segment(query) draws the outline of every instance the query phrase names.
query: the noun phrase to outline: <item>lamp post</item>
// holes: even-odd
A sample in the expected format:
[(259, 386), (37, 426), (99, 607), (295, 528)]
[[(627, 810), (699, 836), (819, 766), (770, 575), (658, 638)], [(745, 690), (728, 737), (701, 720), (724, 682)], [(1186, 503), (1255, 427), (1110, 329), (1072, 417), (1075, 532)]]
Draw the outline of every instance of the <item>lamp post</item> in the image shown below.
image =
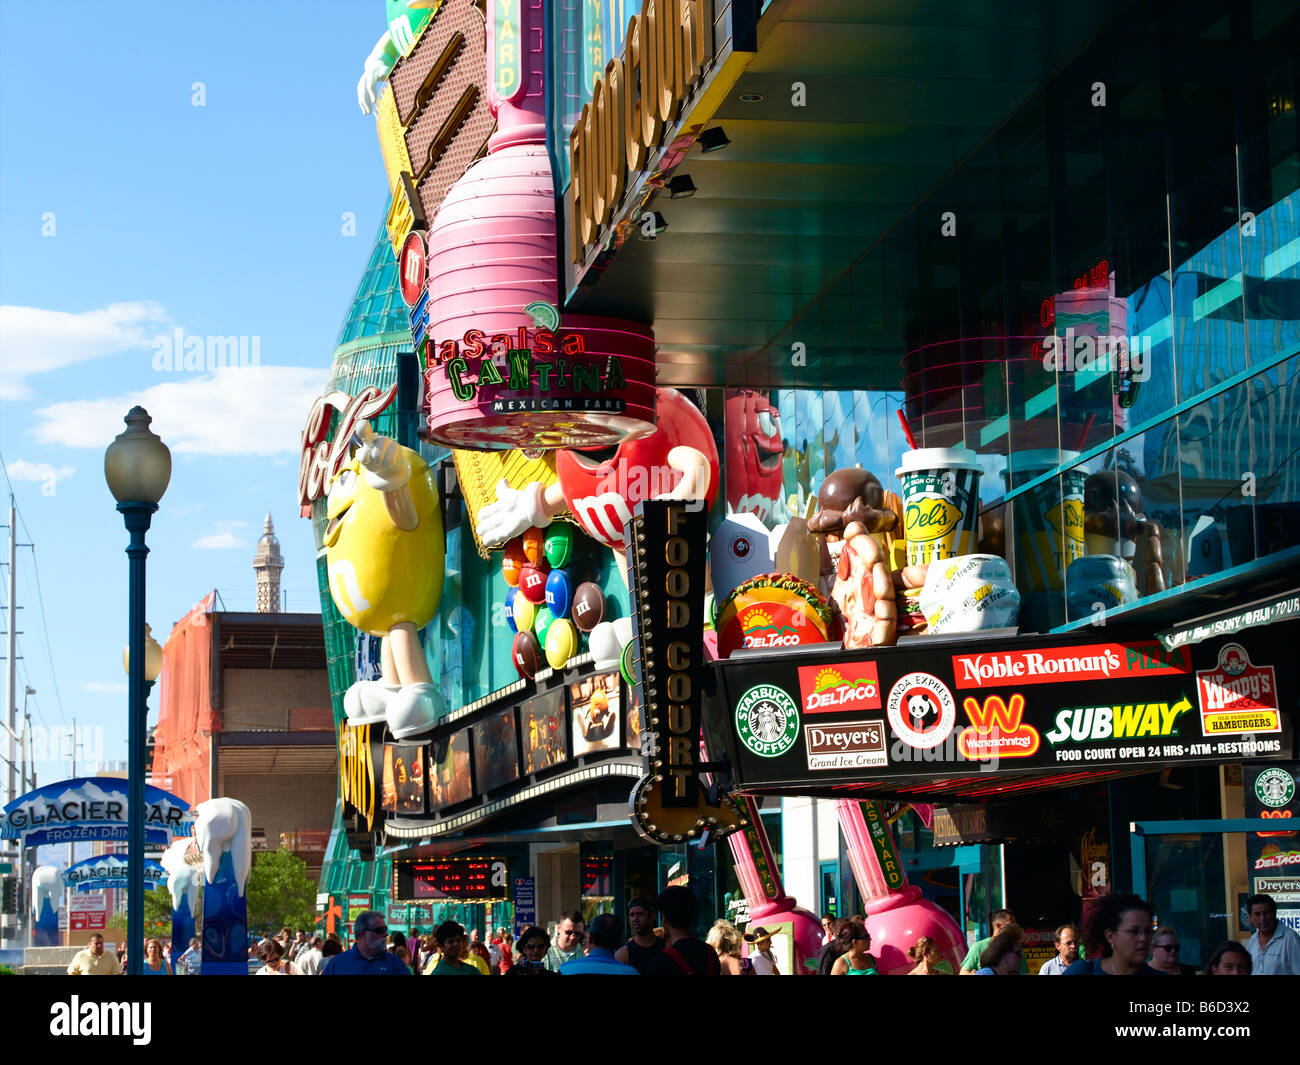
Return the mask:
[(142, 974), (145, 823), (145, 794), (144, 765), (147, 704), (145, 636), (145, 567), (148, 550), (144, 538), (171, 477), (171, 456), (168, 448), (148, 427), (152, 420), (144, 409), (136, 405), (125, 417), (127, 428), (105, 451), (105, 477), (131, 538), (126, 551), (129, 559), (128, 732), (128, 974)]

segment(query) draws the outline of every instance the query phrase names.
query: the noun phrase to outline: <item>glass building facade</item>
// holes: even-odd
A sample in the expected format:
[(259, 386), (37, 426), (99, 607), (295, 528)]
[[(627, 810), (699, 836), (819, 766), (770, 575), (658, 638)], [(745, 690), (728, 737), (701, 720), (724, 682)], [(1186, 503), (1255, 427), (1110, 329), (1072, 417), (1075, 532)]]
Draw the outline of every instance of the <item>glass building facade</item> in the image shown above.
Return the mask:
[[(806, 371), (810, 387), (774, 390), (787, 450), (784, 491), (807, 498), (827, 471), (860, 463), (898, 492), (893, 466), (906, 445), (893, 411), (903, 407), (920, 447), (964, 445), (979, 455), (985, 542), (1011, 559), (1027, 601), (1022, 627), (1043, 631), (1086, 623), (1297, 557), (1300, 541), (1300, 207), (1294, 4), (1260, 2), (1135, 5), (1013, 113), (776, 338), (761, 357), (775, 366), (797, 340), (823, 356)], [(897, 353), (898, 376), (865, 382), (871, 391), (840, 391), (838, 365), (864, 365), (882, 350)], [(1107, 597), (1092, 594), (1106, 572), (1132, 580)], [(1124, 567), (1075, 566), (1081, 553), (1124, 559)], [(1083, 522), (1083, 545), (1067, 525)]]

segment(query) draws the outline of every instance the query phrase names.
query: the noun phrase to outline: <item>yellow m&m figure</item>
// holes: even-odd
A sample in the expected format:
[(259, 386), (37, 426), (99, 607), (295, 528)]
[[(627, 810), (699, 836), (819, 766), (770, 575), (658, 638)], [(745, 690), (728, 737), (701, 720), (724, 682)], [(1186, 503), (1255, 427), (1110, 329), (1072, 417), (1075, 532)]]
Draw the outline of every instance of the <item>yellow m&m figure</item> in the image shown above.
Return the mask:
[(323, 536), (331, 595), (342, 616), (357, 629), (382, 637), (380, 681), (356, 681), (345, 694), (344, 705), (350, 725), (386, 723), (398, 740), (428, 730), (438, 718), (440, 699), (419, 642), (418, 630), (435, 617), (443, 584), (445, 543), (433, 471), (416, 452), (378, 434), (363, 420), (357, 428), (358, 444), (351, 459), (330, 482), (327, 504), (328, 523)]

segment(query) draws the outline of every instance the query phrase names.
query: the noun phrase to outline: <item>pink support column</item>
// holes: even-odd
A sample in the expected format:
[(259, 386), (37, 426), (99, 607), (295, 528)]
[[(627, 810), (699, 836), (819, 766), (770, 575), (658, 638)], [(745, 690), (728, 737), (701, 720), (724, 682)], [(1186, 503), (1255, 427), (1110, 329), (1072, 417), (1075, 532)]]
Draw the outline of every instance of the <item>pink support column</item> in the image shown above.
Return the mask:
[(817, 916), (798, 906), (795, 899), (785, 894), (767, 836), (760, 819), (756, 802), (748, 796), (737, 796), (744, 809), (747, 827), (727, 838), (732, 850), (736, 872), (749, 907), (751, 928), (762, 926), (772, 931), (774, 925), (789, 924), (795, 953), (795, 974), (815, 973), (817, 957), (820, 951), (822, 930)]
[(881, 804), (873, 801), (836, 800), (836, 808), (857, 885), (863, 897), (867, 928), (872, 938), (872, 951), (882, 975), (905, 973), (917, 964), (908, 957), (907, 951), (921, 936), (933, 938), (955, 974), (967, 949), (963, 931), (946, 911), (923, 897), (920, 888), (909, 885)]

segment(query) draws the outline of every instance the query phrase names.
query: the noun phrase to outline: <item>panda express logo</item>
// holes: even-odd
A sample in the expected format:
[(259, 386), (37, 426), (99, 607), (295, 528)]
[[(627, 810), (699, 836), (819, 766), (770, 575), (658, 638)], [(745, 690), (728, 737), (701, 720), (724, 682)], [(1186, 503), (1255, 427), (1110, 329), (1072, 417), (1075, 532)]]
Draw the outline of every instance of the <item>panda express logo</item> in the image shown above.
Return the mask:
[(889, 724), (899, 739), (914, 749), (932, 749), (943, 743), (953, 731), (956, 717), (956, 706), (951, 692), (942, 680), (928, 673), (914, 672), (900, 677), (891, 688), (886, 707)]
[(799, 684), (804, 713), (818, 714), (842, 711), (848, 712), (882, 708), (876, 662), (851, 662), (825, 666), (799, 666)]

